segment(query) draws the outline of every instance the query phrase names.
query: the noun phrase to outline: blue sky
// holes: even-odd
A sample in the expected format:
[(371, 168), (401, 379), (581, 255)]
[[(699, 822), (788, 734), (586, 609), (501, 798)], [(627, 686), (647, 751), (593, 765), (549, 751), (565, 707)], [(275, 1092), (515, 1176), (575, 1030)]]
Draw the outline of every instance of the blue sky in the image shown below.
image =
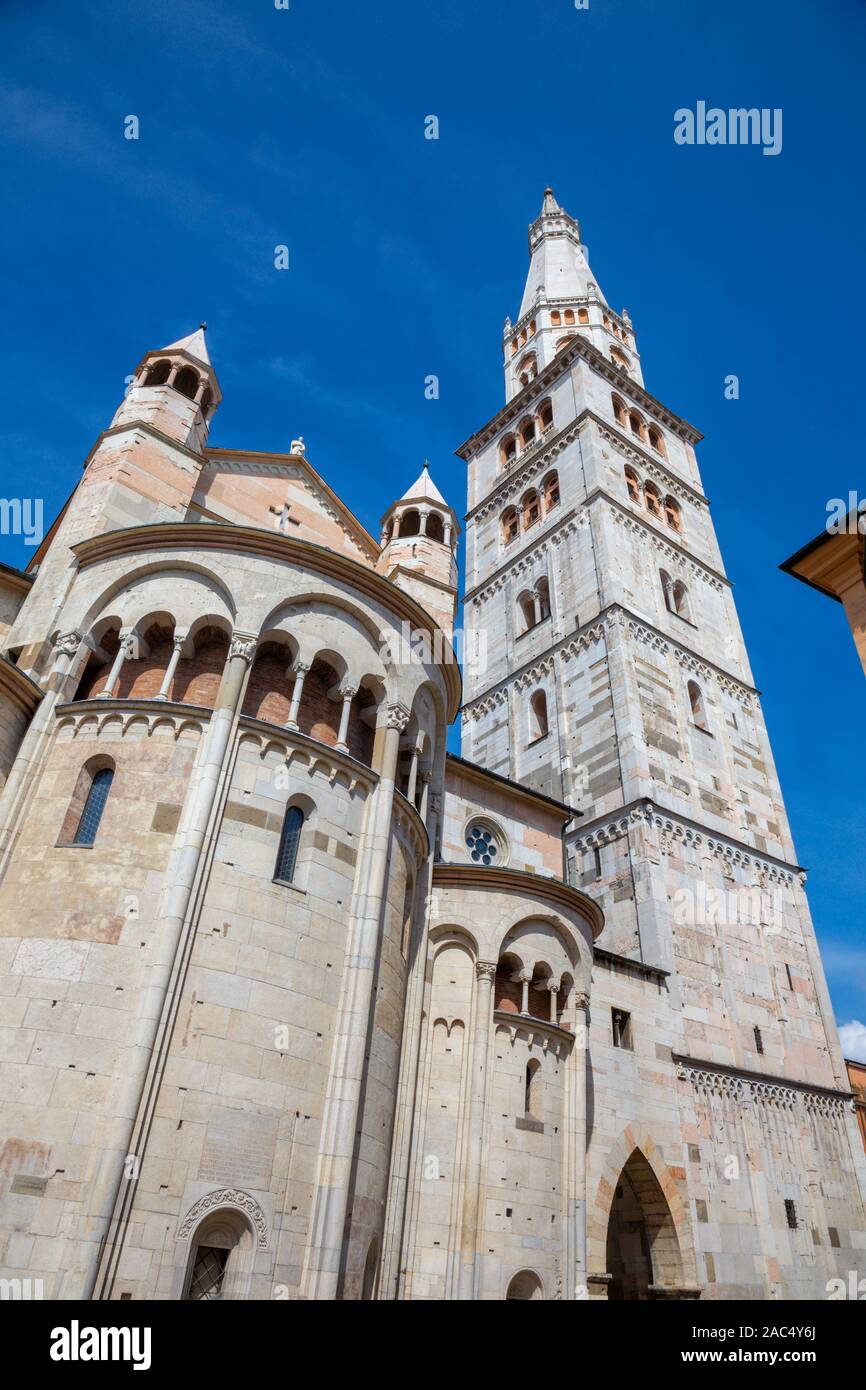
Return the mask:
[[(569, 0), (446, 0), (423, 8), (394, 0), (292, 0), (286, 12), (267, 1), (161, 0), (104, 3), (6, 0), (0, 11), (0, 174), (5, 195), (0, 229), (5, 357), (0, 392), (4, 495), (43, 495), (48, 516), (62, 503), (141, 355), (209, 321), (208, 337), (225, 396), (211, 438), (222, 445), (282, 450), (303, 432), (311, 460), (370, 529), (429, 456), (438, 485), (462, 512), (465, 472), (452, 450), (503, 403), (499, 348), (502, 319), (517, 312), (526, 266), (526, 230), (548, 181), (582, 226), (595, 273), (614, 307), (628, 307), (636, 326), (648, 389), (706, 433), (699, 460), (760, 688), (801, 862), (810, 867), (810, 898), (839, 1020), (866, 1019), (864, 812), (858, 741), (866, 689), (841, 608), (778, 572), (777, 564), (821, 529), (828, 499), (866, 487), (854, 423), (861, 413), (853, 341), (864, 318), (863, 64), (866, 12), (859, 0), (732, 0), (720, 7), (683, 0), (595, 0), (582, 12)], [(676, 146), (673, 111), (702, 99), (710, 105), (783, 108), (783, 153), (767, 158), (757, 148)], [(0, 536), (0, 559), (23, 565), (29, 554), (16, 539)], [(424, 400), (424, 378), (434, 372), (442, 383), (439, 401)], [(273, 270), (275, 244), (289, 245), (291, 270)], [(740, 377), (740, 400), (723, 399), (726, 374)], [(426, 115), (439, 116), (440, 140), (423, 139)], [(140, 140), (123, 139), (124, 117), (139, 117)]]

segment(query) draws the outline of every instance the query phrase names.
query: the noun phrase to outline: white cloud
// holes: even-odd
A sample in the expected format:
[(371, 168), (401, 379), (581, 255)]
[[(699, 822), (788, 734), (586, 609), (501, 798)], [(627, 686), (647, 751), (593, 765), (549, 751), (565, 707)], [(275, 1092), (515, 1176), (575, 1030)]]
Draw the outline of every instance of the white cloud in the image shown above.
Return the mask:
[(857, 1020), (852, 1020), (839, 1028), (839, 1035), (844, 1056), (850, 1060), (866, 1063), (866, 1024)]

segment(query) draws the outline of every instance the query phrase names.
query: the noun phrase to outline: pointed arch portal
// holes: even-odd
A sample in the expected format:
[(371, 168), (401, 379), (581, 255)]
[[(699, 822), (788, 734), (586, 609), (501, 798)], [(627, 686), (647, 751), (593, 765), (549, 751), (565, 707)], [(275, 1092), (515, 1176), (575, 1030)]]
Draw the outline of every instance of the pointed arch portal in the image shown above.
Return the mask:
[(611, 1206), (607, 1232), (607, 1270), (612, 1279), (607, 1292), (610, 1300), (646, 1300), (665, 1295), (664, 1290), (673, 1290), (682, 1285), (682, 1261), (673, 1217), (664, 1194), (652, 1168), (640, 1149), (635, 1148), (622, 1169)]

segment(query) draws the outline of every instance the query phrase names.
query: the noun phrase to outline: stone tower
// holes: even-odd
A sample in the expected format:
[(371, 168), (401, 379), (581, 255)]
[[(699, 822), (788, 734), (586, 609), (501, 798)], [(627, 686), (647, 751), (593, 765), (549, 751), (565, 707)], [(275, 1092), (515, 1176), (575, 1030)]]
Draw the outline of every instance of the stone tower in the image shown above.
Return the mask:
[[(606, 918), (598, 950), (662, 973), (670, 1008), (669, 1044), (659, 1044), (694, 1086), (698, 1131), (719, 1125), (710, 1110), (724, 1089), (696, 1061), (732, 1068), (746, 1088), (769, 1084), (766, 1077), (807, 1085), (848, 1090), (833, 1015), (758, 696), (694, 453), (701, 433), (645, 390), (631, 318), (610, 308), (591, 272), (578, 223), (560, 208), (549, 188), (529, 233), (530, 267), (517, 321), (506, 320), (503, 344), (506, 405), (457, 451), (468, 463), (466, 630), (470, 648), (486, 635), (487, 663), (466, 673), (462, 753), (466, 759), (577, 807), (582, 817), (566, 834), (569, 879), (601, 903)], [(763, 1213), (755, 1197), (756, 1219), (789, 1227), (803, 1199), (797, 1168), (819, 1189), (823, 1159), (786, 1146), (775, 1177), (791, 1206)], [(756, 1287), (761, 1297), (791, 1286), (773, 1249), (764, 1249), (758, 1285), (749, 1271), (698, 1269), (698, 1281)], [(755, 1135), (772, 1150), (771, 1121), (758, 1107)], [(862, 1223), (862, 1203), (854, 1185), (850, 1197)], [(715, 1139), (738, 1150), (732, 1131)]]

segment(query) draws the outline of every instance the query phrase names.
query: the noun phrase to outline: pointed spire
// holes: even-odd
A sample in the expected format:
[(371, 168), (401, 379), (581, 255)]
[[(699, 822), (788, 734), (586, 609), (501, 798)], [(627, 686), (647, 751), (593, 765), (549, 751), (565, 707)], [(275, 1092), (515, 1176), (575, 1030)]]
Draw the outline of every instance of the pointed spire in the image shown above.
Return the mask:
[(433, 481), (429, 471), (429, 460), (425, 459), (422, 471), (418, 478), (398, 501), (417, 500), (427, 500), (446, 507), (448, 504)]
[(585, 247), (582, 243), (579, 223), (559, 205), (552, 188), (548, 186), (544, 191), (542, 206), (539, 215), (529, 228), (529, 246), (531, 261), (518, 317), (518, 321), (538, 303), (547, 299), (577, 299), (585, 297), (592, 279)]
[(182, 350), (208, 367), (212, 365), (209, 355), (204, 334), (208, 324), (203, 321), (193, 333), (164, 347), (161, 351)]

